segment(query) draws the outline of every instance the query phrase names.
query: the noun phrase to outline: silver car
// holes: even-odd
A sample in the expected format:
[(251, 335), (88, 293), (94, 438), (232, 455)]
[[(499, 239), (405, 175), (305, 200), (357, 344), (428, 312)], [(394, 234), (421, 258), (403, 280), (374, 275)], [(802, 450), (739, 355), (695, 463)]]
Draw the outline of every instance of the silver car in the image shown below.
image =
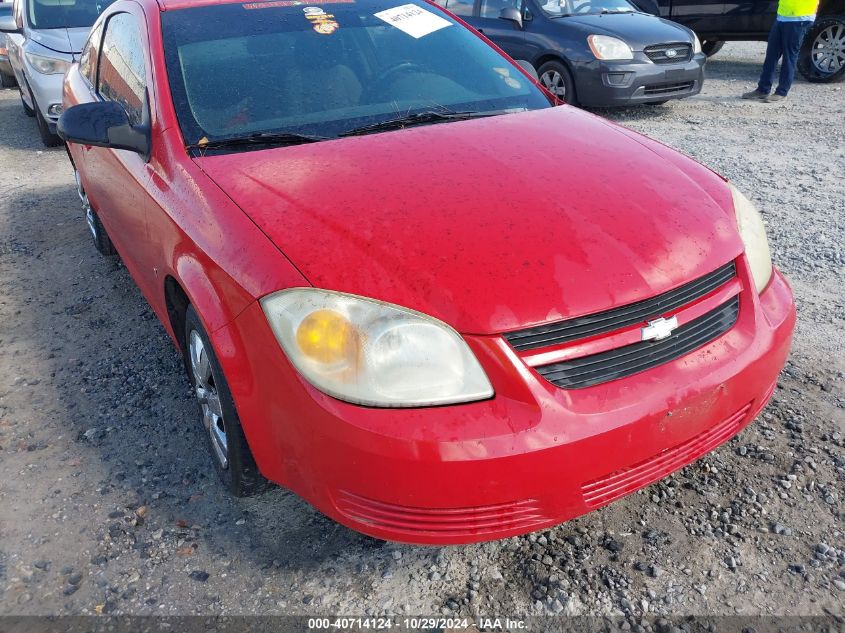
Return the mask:
[(56, 134), (56, 122), (62, 111), (62, 87), (64, 73), (73, 62), (77, 61), (92, 25), (99, 15), (113, 0), (64, 0), (60, 2), (37, 0), (14, 0), (11, 17), (0, 14), (0, 38), (5, 34), (9, 60), (20, 90), (23, 107), (27, 115), (35, 117), (43, 144), (49, 147), (61, 144), (61, 140)]
[[(12, 68), (8, 58), (7, 37), (5, 33), (0, 33), (0, 88), (12, 87), (16, 84)], [(12, 6), (10, 2), (6, 3), (0, 0), (0, 18), (11, 15)]]

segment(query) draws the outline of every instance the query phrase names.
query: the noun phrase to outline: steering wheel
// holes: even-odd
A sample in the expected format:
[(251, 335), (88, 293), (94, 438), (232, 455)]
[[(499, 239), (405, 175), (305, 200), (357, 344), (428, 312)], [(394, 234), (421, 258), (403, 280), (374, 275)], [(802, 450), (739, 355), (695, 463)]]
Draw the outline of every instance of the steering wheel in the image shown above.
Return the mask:
[(406, 72), (415, 72), (422, 73), (426, 72), (426, 68), (413, 61), (405, 60), (397, 63), (392, 66), (385, 69), (376, 76), (367, 91), (368, 95), (377, 95), (392, 81), (396, 75)]

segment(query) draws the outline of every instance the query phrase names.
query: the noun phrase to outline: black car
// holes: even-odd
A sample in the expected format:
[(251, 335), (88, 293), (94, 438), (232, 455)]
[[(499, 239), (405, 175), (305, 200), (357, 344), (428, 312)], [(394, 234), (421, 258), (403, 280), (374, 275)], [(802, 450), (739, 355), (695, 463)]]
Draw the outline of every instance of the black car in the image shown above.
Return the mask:
[[(765, 41), (777, 14), (778, 0), (658, 0), (656, 12), (695, 31), (701, 39), (704, 52), (709, 56), (718, 52), (726, 41)], [(798, 69), (808, 81), (823, 83), (845, 80), (845, 0), (821, 0), (817, 12), (817, 19), (806, 35), (798, 61)]]
[(528, 61), (537, 68), (541, 83), (568, 103), (589, 106), (607, 106), (663, 102), (695, 95), (701, 90), (704, 78), (703, 70), (706, 58), (694, 33), (685, 27), (640, 11), (626, 0), (549, 0), (542, 4), (535, 0), (437, 0), (441, 6), (460, 16), (498, 45), (514, 59)]

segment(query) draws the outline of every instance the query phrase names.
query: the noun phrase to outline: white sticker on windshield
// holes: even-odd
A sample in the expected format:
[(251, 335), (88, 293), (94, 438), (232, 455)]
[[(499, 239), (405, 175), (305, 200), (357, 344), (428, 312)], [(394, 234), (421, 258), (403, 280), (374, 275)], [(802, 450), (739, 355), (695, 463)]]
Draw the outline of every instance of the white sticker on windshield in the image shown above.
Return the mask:
[(399, 29), (417, 39), (441, 29), (453, 25), (448, 20), (414, 4), (407, 4), (373, 14), (378, 18)]

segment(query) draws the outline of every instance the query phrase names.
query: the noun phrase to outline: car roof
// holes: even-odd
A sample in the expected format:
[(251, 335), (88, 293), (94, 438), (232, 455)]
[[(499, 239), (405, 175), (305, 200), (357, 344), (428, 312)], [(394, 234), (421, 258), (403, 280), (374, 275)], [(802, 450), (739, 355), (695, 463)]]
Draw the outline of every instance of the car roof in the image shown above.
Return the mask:
[(157, 3), (162, 11), (173, 10), (205, 6), (216, 5), (234, 4), (243, 3), (236, 0), (156, 0)]
[[(384, 8), (389, 8), (401, 3), (401, 0), (390, 1), (386, 0), (319, 0), (311, 2), (304, 0), (155, 0), (161, 11), (177, 10), (218, 5), (241, 4), (249, 4), (260, 5), (260, 8), (308, 6), (320, 6), (336, 4), (372, 4), (377, 6), (384, 5)], [(411, 0), (403, 0), (407, 2)]]

